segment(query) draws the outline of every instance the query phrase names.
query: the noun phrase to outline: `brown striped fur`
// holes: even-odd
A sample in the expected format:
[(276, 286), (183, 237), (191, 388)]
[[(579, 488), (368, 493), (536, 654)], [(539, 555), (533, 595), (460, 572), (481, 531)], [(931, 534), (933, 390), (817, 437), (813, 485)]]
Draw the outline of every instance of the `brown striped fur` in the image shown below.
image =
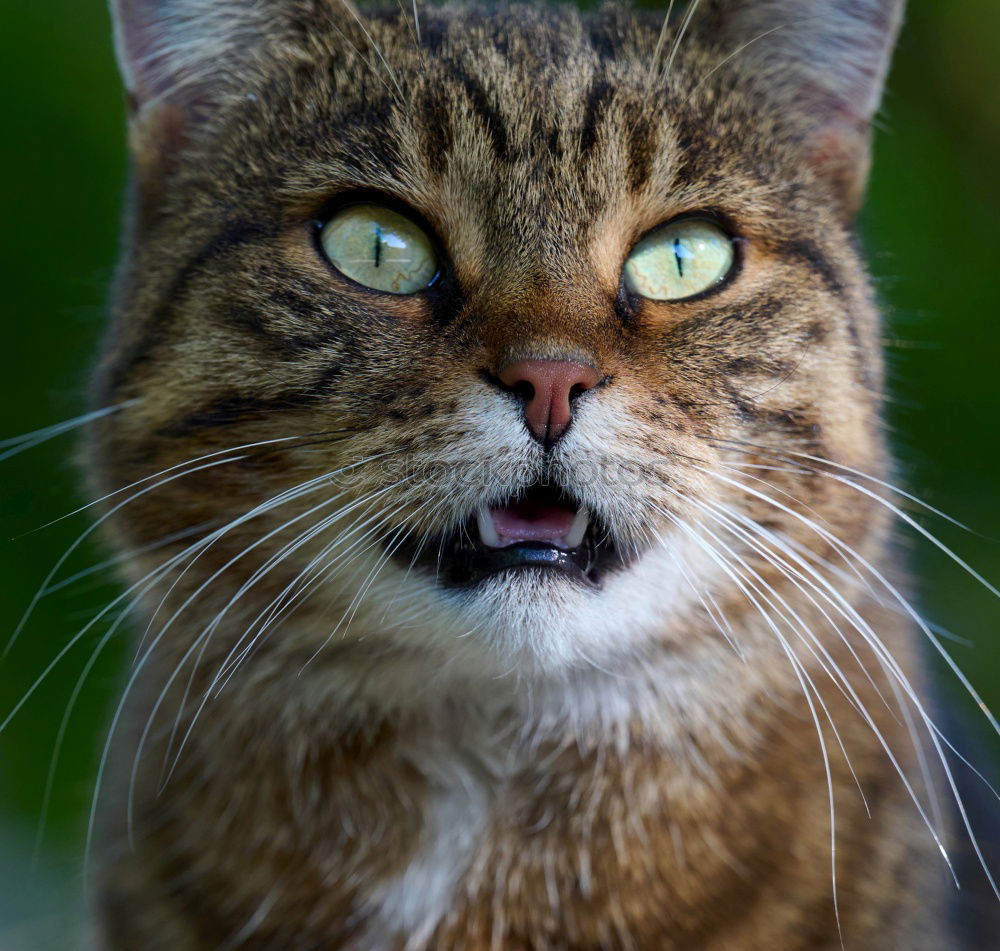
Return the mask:
[[(141, 592), (140, 663), (113, 739), (113, 767), (103, 795), (99, 919), (108, 951), (337, 948), (446, 951), (836, 949), (860, 949), (949, 949), (946, 866), (871, 724), (876, 724), (923, 804), (929, 802), (891, 678), (846, 620), (835, 626), (788, 576), (730, 533), (733, 547), (816, 636), (812, 643), (777, 623), (822, 702), (807, 696), (768, 619), (676, 526), (704, 521), (692, 499), (725, 504), (831, 565), (840, 554), (792, 512), (813, 520), (903, 587), (885, 507), (820, 466), (789, 463), (796, 451), (885, 478), (879, 321), (851, 227), (865, 180), (868, 132), (900, 14), (900, 2), (716, 0), (676, 11), (659, 47), (661, 19), (614, 6), (586, 16), (567, 8), (420, 7), (419, 42), (410, 12), (358, 13), (337, 0), (118, 0), (118, 41), (134, 112), (130, 132), (135, 184), (111, 327), (95, 386), (100, 404), (128, 404), (94, 428), (89, 457), (93, 483), (102, 494), (165, 471), (107, 522), (114, 546), (133, 551), (189, 527), (196, 535), (128, 560), (125, 579), (134, 584), (174, 553), (285, 490), (347, 464), (357, 467), (313, 493), (245, 521)], [(531, 574), (458, 595), (384, 554), (399, 532), (436, 535), (492, 494), (528, 483), (547, 467), (644, 554), (596, 594)], [(359, 193), (401, 204), (438, 236), (447, 266), (432, 293), (394, 299), (338, 279), (316, 251), (315, 224), (342, 195)], [(740, 238), (740, 273), (717, 293), (675, 304), (633, 300), (620, 290), (623, 257), (649, 228), (687, 211), (712, 211)], [(607, 382), (582, 400), (570, 432), (549, 459), (527, 435), (510, 400), (483, 380), (512, 358), (555, 356), (592, 362)], [(212, 678), (245, 646), (257, 620), (334, 535), (370, 517), (380, 536), (353, 548), (257, 641), (220, 691)], [(912, 625), (844, 572), (830, 576), (924, 696)], [(267, 563), (316, 519), (283, 525), (336, 491), (361, 502), (323, 535)], [(817, 721), (824, 735), (836, 816), (836, 903), (831, 873), (830, 802)], [(688, 560), (698, 598), (674, 576), (669, 551)], [(499, 461), (483, 487), (462, 466)], [(838, 664), (853, 695), (823, 670)], [(196, 471), (169, 468), (209, 455)]]

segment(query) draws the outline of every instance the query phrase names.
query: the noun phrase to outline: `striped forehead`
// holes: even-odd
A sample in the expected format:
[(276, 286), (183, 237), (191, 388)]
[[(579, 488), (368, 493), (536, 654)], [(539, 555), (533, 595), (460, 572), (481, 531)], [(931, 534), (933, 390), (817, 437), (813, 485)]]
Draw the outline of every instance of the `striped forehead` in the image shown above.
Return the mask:
[(544, 251), (548, 257), (577, 252), (602, 216), (647, 191), (665, 192), (671, 176), (670, 126), (647, 89), (610, 76), (608, 68), (593, 56), (571, 65), (510, 61), (494, 51), (477, 57), (469, 55), (441, 60), (416, 90), (399, 128), (399, 152), (414, 164), (411, 179), (419, 181), (421, 193), (414, 202), (454, 241), (460, 241), (463, 231), (476, 230), (488, 222), (490, 244), (529, 259)]

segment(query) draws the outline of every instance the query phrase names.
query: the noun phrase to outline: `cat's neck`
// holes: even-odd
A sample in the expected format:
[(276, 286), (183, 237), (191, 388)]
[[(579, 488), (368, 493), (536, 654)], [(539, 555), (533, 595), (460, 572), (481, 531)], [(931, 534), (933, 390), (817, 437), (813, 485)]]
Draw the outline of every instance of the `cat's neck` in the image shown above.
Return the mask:
[[(828, 690), (826, 700), (852, 762), (817, 743), (816, 724), (801, 715), (801, 697), (757, 676), (775, 665), (762, 657), (739, 658), (731, 651), (701, 656), (666, 650), (635, 659), (648, 676), (591, 669), (549, 679), (433, 677), (433, 665), (380, 655), (374, 668), (345, 646), (294, 680), (236, 682), (219, 696), (172, 781), (201, 791), (192, 807), (184, 794), (172, 797), (185, 841), (199, 841), (235, 877), (250, 859), (229, 854), (233, 844), (218, 825), (267, 821), (274, 841), (263, 839), (251, 861), (280, 879), (286, 858), (279, 845), (291, 827), (307, 830), (309, 846), (296, 862), (335, 869), (341, 885), (305, 896), (312, 907), (330, 909), (331, 922), (316, 924), (324, 941), (342, 940), (338, 919), (358, 924), (344, 948), (388, 947), (392, 935), (409, 934), (414, 948), (462, 946), (455, 934), (475, 933), (499, 900), (514, 927), (541, 927), (539, 892), (551, 878), (554, 896), (576, 903), (550, 912), (579, 922), (581, 946), (587, 946), (609, 914), (627, 908), (612, 898), (635, 881), (637, 901), (627, 906), (629, 931), (660, 928), (662, 907), (694, 909), (690, 934), (683, 920), (674, 924), (680, 947), (717, 947), (698, 930), (732, 908), (738, 934), (785, 937), (746, 897), (747, 871), (763, 862), (776, 888), (807, 890), (812, 911), (831, 923), (827, 782), (836, 790), (838, 816), (846, 823), (864, 821), (866, 808), (882, 823), (910, 822), (910, 812), (867, 726), (847, 717), (848, 699)], [(867, 856), (886, 871), (893, 857), (876, 853), (893, 837), (847, 843), (837, 853), (842, 864)], [(696, 678), (682, 676), (685, 663), (716, 664)], [(713, 683), (703, 696), (682, 686), (693, 681)], [(848, 894), (840, 907), (846, 921), (854, 912)], [(854, 769), (868, 799), (856, 795)]]

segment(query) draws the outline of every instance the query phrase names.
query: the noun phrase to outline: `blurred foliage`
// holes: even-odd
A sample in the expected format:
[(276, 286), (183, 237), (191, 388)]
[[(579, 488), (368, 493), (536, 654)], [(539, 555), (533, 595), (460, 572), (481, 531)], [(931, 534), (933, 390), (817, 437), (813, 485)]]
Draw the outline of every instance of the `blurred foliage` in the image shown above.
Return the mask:
[[(976, 529), (968, 534), (937, 519), (921, 519), (990, 579), (1000, 579), (1000, 496), (997, 492), (1000, 343), (996, 286), (1000, 208), (1000, 5), (993, 0), (911, 0), (910, 16), (896, 62), (877, 143), (875, 174), (862, 228), (887, 315), (886, 330), (893, 400), (889, 417), (900, 460), (900, 477), (914, 492)], [(0, 348), (0, 440), (72, 417), (83, 411), (87, 372), (102, 325), (106, 290), (113, 268), (125, 171), (122, 97), (113, 62), (108, 21), (103, 0), (53, 0), (32, 4), (3, 0), (0, 85), (6, 92), (0, 165), (5, 347)], [(70, 718), (52, 792), (46, 836), (35, 873), (28, 870), (56, 735), (75, 685), (97, 640), (95, 631), (60, 663), (0, 738), (0, 939), (8, 949), (12, 924), (51, 914), (50, 882), (74, 882), (99, 750), (127, 651), (119, 638), (98, 658)], [(12, 631), (54, 562), (88, 524), (80, 515), (38, 529), (81, 504), (69, 436), (3, 462), (0, 471), (0, 642)], [(923, 604), (931, 617), (967, 641), (949, 644), (956, 659), (993, 708), (1000, 708), (1000, 603), (927, 545), (913, 546)], [(116, 591), (100, 573), (41, 599), (16, 647), (0, 666), (0, 721), (75, 633)], [(63, 568), (61, 578), (83, 569), (103, 556), (85, 543)]]

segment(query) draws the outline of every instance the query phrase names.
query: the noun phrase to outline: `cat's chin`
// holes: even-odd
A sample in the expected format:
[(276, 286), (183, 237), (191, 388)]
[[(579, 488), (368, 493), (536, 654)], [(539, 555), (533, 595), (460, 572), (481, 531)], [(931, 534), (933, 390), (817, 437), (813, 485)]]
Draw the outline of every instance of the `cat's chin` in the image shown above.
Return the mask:
[[(583, 583), (570, 571), (533, 565), (494, 571), (471, 585), (441, 585), (433, 571), (415, 570), (407, 558), (384, 561), (351, 625), (352, 632), (366, 635), (358, 642), (367, 651), (374, 640), (405, 651), (417, 650), (437, 659), (441, 677), (489, 681), (509, 675), (535, 677), (561, 676), (574, 669), (597, 667), (612, 669), (647, 653), (652, 644), (685, 650), (692, 617), (701, 603), (692, 582), (692, 572), (704, 583), (712, 583), (713, 565), (706, 564), (698, 548), (681, 536), (635, 553), (604, 575), (600, 584)], [(356, 569), (362, 577), (380, 564), (374, 556)]]

